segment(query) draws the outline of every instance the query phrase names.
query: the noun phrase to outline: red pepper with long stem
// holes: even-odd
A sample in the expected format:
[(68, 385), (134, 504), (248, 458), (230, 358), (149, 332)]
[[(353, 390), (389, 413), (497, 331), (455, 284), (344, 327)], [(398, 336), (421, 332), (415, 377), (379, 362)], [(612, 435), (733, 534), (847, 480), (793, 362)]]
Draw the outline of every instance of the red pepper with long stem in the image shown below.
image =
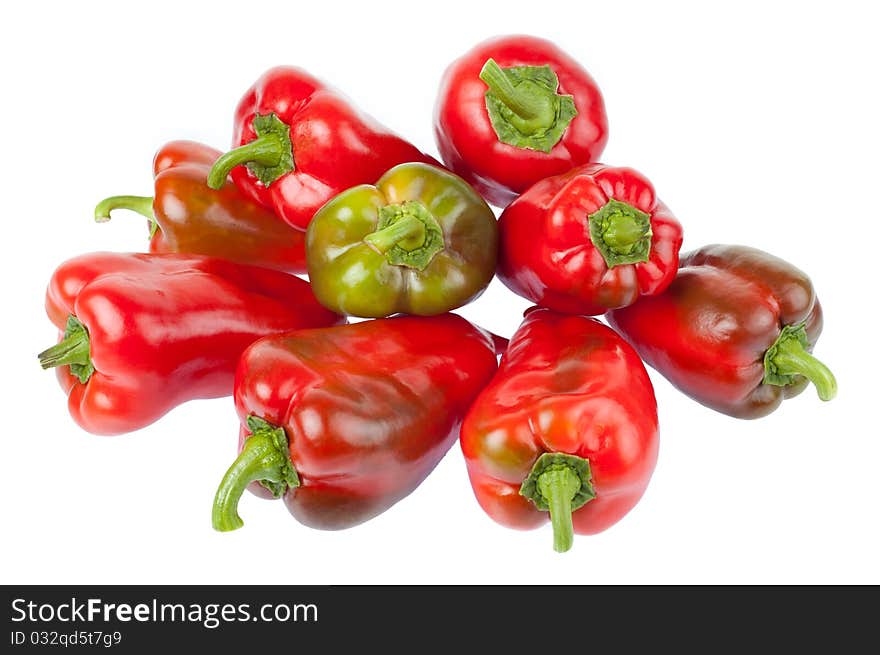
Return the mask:
[(46, 293), (46, 312), (62, 333), (59, 343), (38, 355), (43, 368), (56, 367), (58, 379), (69, 397), (67, 406), (73, 418), (84, 430), (101, 435), (119, 434), (145, 427), (179, 404), (191, 399), (221, 397), (232, 393), (235, 368), (242, 351), (259, 337), (298, 328), (334, 325), (344, 319), (320, 306), (306, 281), (284, 273), (197, 255), (92, 253), (69, 260), (55, 270)]
[(607, 141), (608, 127), (602, 96), (594, 80), (581, 65), (551, 42), (530, 36), (514, 35), (500, 37), (483, 42), (452, 63), (444, 74), (436, 103), (434, 120), (436, 141), (445, 164), (472, 184), (490, 203), (503, 207), (536, 182), (598, 159)]
[(572, 546), (573, 534), (592, 534), (605, 530), (628, 513), (643, 495), (655, 467), (658, 451), (658, 424), (656, 403), (650, 379), (636, 352), (611, 329), (592, 318), (564, 315), (542, 308), (532, 308), (512, 338), (496, 375), (473, 403), (461, 428), (461, 444), (474, 492), (482, 508), (498, 523), (515, 529), (533, 529), (550, 521), (553, 527), (555, 551), (564, 552)]
[(237, 508), (242, 493), (249, 485), (262, 495), (280, 496), (296, 519), (311, 527), (329, 530), (349, 528), (380, 514), (413, 491), (430, 473), (456, 439), (466, 409), (496, 370), (495, 344), (491, 336), (455, 314), (428, 317), (399, 317), (373, 320), (340, 327), (298, 331), (259, 340), (243, 353), (236, 377), (234, 399), (242, 423), (238, 457), (225, 475), (215, 496), (212, 517), (213, 527), (224, 532), (243, 526)]
[(145, 216), (150, 222), (150, 253), (189, 253), (220, 257), (233, 261), (297, 273), (305, 273), (305, 235), (277, 218), (273, 213), (246, 196), (231, 183), (217, 190), (207, 187), (207, 177), (215, 160), (223, 153), (205, 145), (189, 141), (172, 141), (162, 147), (156, 154), (153, 161), (154, 193), (152, 197), (123, 195), (106, 198), (95, 207), (95, 219), (100, 222), (109, 220), (113, 209), (128, 209)]
[(208, 178), (209, 187), (218, 189), (224, 185), (229, 174), (242, 191), (294, 227), (305, 230), (314, 213), (326, 202), (346, 189), (361, 184), (373, 184), (389, 169), (398, 164), (412, 162), (436, 164), (435, 160), (355, 108), (341, 95), (301, 69), (290, 67), (277, 67), (268, 71), (245, 93), (236, 110), (233, 143), (237, 147), (218, 158)]
[(536, 183), (506, 208), (499, 219), (500, 246), (498, 276), (511, 290), (539, 305), (567, 313), (594, 315), (631, 304), (641, 297), (659, 294), (671, 283), (677, 272), (679, 252), (683, 238), (681, 226), (669, 210), (658, 198), (650, 181), (634, 169), (593, 164)]
[(787, 398), (800, 394), (811, 381), (822, 401), (834, 398), (838, 386), (830, 369), (810, 354), (823, 328), (822, 309), (808, 275), (787, 262), (755, 248), (732, 245), (709, 245), (683, 256), (677, 277), (664, 293), (608, 313), (608, 321), (631, 342), (643, 359), (687, 395), (708, 407), (737, 418), (752, 419), (770, 414)]

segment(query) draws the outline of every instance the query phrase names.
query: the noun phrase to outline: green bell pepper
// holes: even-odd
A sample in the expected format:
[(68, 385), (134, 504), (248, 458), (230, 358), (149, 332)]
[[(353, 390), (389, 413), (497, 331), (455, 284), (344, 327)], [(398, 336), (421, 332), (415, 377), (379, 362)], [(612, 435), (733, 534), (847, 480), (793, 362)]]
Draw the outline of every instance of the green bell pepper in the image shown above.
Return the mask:
[(309, 224), (306, 236), (306, 255), (309, 278), (316, 296), (325, 307), (344, 314), (374, 318), (403, 313), (426, 316), (440, 314), (464, 305), (481, 294), (494, 276), (498, 249), (498, 234), (495, 216), (484, 200), (461, 178), (441, 168), (421, 163), (405, 163), (388, 170), (375, 185), (359, 185), (341, 193), (322, 206)]

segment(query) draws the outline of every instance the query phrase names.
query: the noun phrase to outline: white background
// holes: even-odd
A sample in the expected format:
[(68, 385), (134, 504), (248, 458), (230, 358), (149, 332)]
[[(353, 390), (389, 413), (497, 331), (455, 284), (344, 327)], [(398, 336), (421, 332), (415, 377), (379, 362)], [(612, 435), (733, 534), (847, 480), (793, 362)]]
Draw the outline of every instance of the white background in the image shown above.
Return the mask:
[[(0, 155), (4, 235), (2, 416), (5, 427), (0, 456), (2, 527), (0, 582), (20, 583), (880, 583), (880, 432), (877, 428), (878, 257), (878, 19), (862, 4), (737, 2), (722, 10), (712, 3), (548, 2), (334, 3), (30, 3), (28, 10), (4, 5), (0, 41), (3, 92)], [(91, 223), (93, 205), (108, 194), (151, 194), (150, 158), (163, 141), (189, 137), (224, 149), (230, 142), (233, 109), (241, 93), (270, 65), (299, 64), (336, 86), (384, 123), (435, 154), (431, 128), (434, 94), (445, 65), (487, 36), (523, 31), (554, 39), (587, 67), (603, 90), (610, 119), (610, 141), (602, 159), (644, 171), (685, 226), (685, 250), (710, 242), (745, 242), (784, 257), (810, 273), (825, 306), (827, 327), (815, 351), (839, 376), (840, 396), (826, 405), (810, 389), (764, 420), (745, 422), (716, 414), (683, 397), (652, 371), (662, 424), (659, 466), (641, 503), (617, 525), (595, 537), (580, 537), (565, 556), (552, 552), (550, 528), (524, 533), (502, 529), (481, 512), (472, 495), (457, 445), (419, 489), (385, 514), (353, 530), (331, 533), (311, 530), (293, 521), (282, 505), (245, 495), (240, 508), (246, 527), (224, 535), (210, 527), (210, 507), (216, 484), (235, 454), (238, 424), (230, 399), (188, 403), (141, 432), (113, 438), (94, 437), (75, 427), (53, 373), (41, 371), (34, 354), (53, 343), (56, 333), (42, 310), (44, 288), (55, 266), (68, 257), (94, 250), (139, 250), (146, 246), (144, 221), (122, 212), (107, 226)], [(528, 304), (495, 281), (483, 297), (459, 313), (509, 337)]]

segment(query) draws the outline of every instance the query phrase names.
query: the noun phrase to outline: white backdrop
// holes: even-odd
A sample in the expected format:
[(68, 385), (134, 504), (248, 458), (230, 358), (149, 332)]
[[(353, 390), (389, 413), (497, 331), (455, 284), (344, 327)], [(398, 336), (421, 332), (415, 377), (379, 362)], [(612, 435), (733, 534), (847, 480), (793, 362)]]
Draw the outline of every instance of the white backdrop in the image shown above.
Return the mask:
[[(230, 3), (39, 3), (39, 10), (4, 5), (2, 21), (2, 181), (5, 234), (2, 404), (7, 433), (0, 460), (3, 530), (0, 582), (22, 583), (879, 583), (880, 433), (876, 427), (877, 298), (878, 80), (877, 16), (857, 4), (739, 2), (723, 10), (710, 3), (590, 2), (508, 2), (417, 4), (410, 2)], [(764, 420), (744, 422), (711, 412), (684, 397), (652, 371), (662, 424), (659, 467), (640, 505), (602, 535), (578, 538), (569, 554), (553, 553), (549, 528), (527, 533), (508, 531), (484, 516), (472, 495), (457, 445), (417, 491), (382, 516), (348, 532), (324, 533), (297, 524), (281, 505), (246, 495), (240, 507), (246, 526), (235, 533), (219, 534), (210, 528), (210, 507), (216, 485), (235, 453), (238, 423), (229, 398), (185, 404), (149, 428), (122, 437), (97, 438), (75, 427), (53, 373), (41, 371), (34, 355), (54, 341), (56, 332), (42, 310), (44, 288), (54, 267), (70, 256), (94, 250), (136, 250), (146, 248), (144, 221), (122, 213), (106, 226), (91, 223), (93, 204), (109, 194), (151, 194), (150, 162), (154, 151), (166, 140), (188, 138), (227, 148), (238, 96), (270, 65), (299, 64), (335, 86), (380, 120), (433, 154), (431, 112), (439, 78), (450, 61), (487, 36), (523, 31), (553, 39), (586, 65), (603, 90), (610, 121), (610, 141), (602, 160), (641, 169), (685, 226), (685, 250), (710, 242), (747, 243), (784, 257), (809, 272), (823, 301), (827, 326), (815, 352), (837, 373), (839, 398), (824, 405), (810, 389)], [(514, 331), (527, 304), (497, 283), (460, 314), (507, 337)]]

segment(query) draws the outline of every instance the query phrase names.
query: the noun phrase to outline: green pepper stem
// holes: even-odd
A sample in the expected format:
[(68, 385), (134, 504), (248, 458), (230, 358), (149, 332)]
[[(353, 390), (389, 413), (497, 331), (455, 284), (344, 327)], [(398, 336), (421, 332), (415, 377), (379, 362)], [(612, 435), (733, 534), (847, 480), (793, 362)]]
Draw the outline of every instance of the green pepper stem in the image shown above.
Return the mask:
[(549, 469), (537, 477), (537, 488), (548, 504), (554, 539), (554, 550), (561, 553), (568, 551), (573, 545), (572, 500), (581, 487), (581, 480), (571, 468)]
[(112, 210), (119, 209), (127, 209), (142, 215), (151, 221), (155, 222), (155, 216), (152, 207), (154, 198), (146, 196), (120, 195), (106, 198), (97, 204), (94, 211), (94, 215), (96, 222), (104, 222), (110, 220)]
[(559, 94), (559, 79), (549, 65), (537, 66), (513, 66), (501, 69), (494, 60), (488, 58), (480, 73), (480, 78), (489, 87), (484, 95), (487, 115), (493, 129), (500, 142), (515, 147), (550, 153), (563, 137), (571, 122), (578, 113), (573, 96)]
[(219, 157), (210, 170), (207, 180), (208, 187), (216, 190), (222, 188), (231, 170), (237, 166), (250, 163), (254, 163), (269, 167), (278, 166), (284, 154), (285, 145), (281, 137), (274, 133), (265, 133), (252, 141), (227, 152)]
[(607, 228), (603, 236), (604, 242), (617, 252), (625, 252), (630, 249), (645, 235), (646, 231), (645, 227), (637, 222), (635, 218), (630, 215), (618, 214), (611, 217)]
[(480, 79), (486, 84), (495, 96), (499, 99), (515, 114), (522, 119), (530, 121), (543, 116), (550, 119), (545, 126), (549, 126), (555, 117), (551, 111), (549, 115), (547, 111), (548, 105), (547, 98), (519, 90), (511, 81), (505, 72), (491, 57), (485, 63), (479, 75)]
[(837, 383), (835, 377), (828, 367), (805, 349), (800, 341), (796, 339), (782, 339), (777, 343), (775, 352), (772, 357), (772, 362), (778, 375), (786, 376), (799, 375), (806, 377), (816, 388), (819, 398), (824, 401), (828, 401), (834, 398), (837, 392)]
[(575, 455), (555, 452), (547, 452), (539, 456), (530, 472), (523, 482), (519, 494), (532, 501), (538, 510), (549, 511), (554, 535), (554, 549), (558, 552), (565, 552), (571, 548), (573, 540), (572, 512), (580, 508), (596, 496), (591, 480), (591, 472), (589, 460)]
[(400, 220), (365, 236), (364, 240), (381, 253), (384, 254), (397, 244), (406, 249), (407, 244), (415, 248), (424, 243), (426, 232), (424, 223), (415, 216), (405, 216)]
[(90, 345), (88, 333), (84, 330), (67, 335), (55, 345), (38, 354), (40, 365), (44, 369), (73, 364), (77, 364), (85, 366), (90, 363)]
[(386, 205), (379, 208), (377, 230), (363, 237), (363, 241), (383, 255), (388, 263), (423, 270), (429, 265), (435, 255), (445, 247), (442, 229), (437, 220), (420, 201), (404, 201), (403, 203)]
[(286, 436), (282, 428), (275, 428), (261, 421), (266, 427), (258, 429), (246, 440), (239, 455), (225, 474), (216, 492), (212, 512), (212, 526), (219, 531), (230, 531), (243, 527), (243, 522), (238, 513), (238, 504), (245, 489), (251, 482), (258, 481), (276, 484), (283, 483), (282, 489), (299, 485), (299, 480), (292, 466), (290, 459)]
[(602, 255), (609, 269), (622, 264), (630, 264), (648, 261), (651, 250), (652, 228), (650, 215), (627, 203), (611, 198), (598, 210), (589, 216), (590, 237), (595, 247)]

